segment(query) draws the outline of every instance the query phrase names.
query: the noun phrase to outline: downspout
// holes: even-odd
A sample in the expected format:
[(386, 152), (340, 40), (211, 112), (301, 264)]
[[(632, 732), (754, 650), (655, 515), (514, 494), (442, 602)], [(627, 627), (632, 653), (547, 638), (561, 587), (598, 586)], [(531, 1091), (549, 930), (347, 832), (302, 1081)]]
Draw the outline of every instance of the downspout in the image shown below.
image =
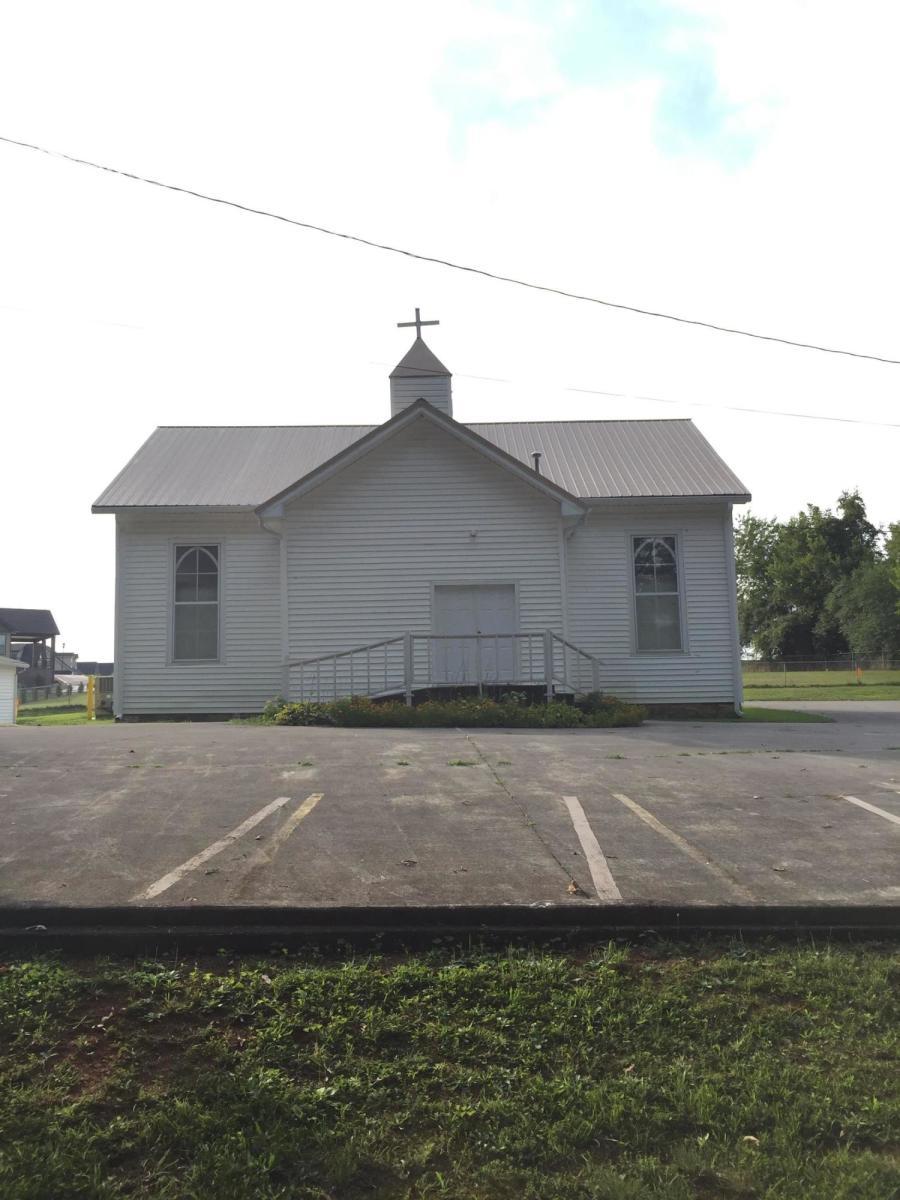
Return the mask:
[(734, 711), (738, 716), (742, 715), (743, 693), (741, 651), (737, 610), (736, 567), (734, 545), (733, 514), (733, 505), (726, 504), (723, 519), (723, 530), (725, 549), (725, 559), (729, 601), (730, 623), (732, 635), (732, 660)]
[(569, 637), (568, 575), (567, 543), (574, 534), (576, 530), (586, 519), (587, 511), (582, 511), (567, 530), (565, 526), (565, 517), (561, 505), (559, 520), (559, 555), (560, 587), (562, 610), (562, 635), (567, 641)]
[(123, 569), (121, 515), (117, 512), (114, 517), (115, 523), (115, 580), (114, 603), (114, 654), (113, 677), (113, 713), (115, 721), (121, 721), (123, 717), (124, 689), (124, 674), (123, 637), (122, 575)]
[(568, 592), (567, 569), (566, 541), (564, 525), (564, 518), (560, 510), (558, 529), (559, 533), (558, 540), (558, 548), (560, 579), (560, 590), (562, 625), (562, 637), (568, 641)]
[(256, 514), (262, 530), (277, 539), (279, 543), (280, 573), (280, 651), (282, 675), (281, 695), (288, 700), (289, 684), (289, 667), (288, 579), (287, 560), (287, 544), (284, 534), (283, 517), (271, 518), (276, 524), (275, 528), (270, 527), (262, 515)]

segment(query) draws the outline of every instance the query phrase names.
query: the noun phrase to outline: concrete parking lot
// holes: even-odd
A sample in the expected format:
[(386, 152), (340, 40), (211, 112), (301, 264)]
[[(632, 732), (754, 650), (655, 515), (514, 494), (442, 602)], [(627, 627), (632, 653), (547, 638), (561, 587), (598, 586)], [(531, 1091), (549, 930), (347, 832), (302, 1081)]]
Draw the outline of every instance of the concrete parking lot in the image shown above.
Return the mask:
[(642, 728), (616, 731), (346, 730), (179, 723), (0, 729), (0, 904), (107, 905), (250, 905), (607, 904), (611, 903), (900, 905), (900, 703), (790, 706), (830, 712), (831, 724), (744, 724), (725, 722), (649, 722)]

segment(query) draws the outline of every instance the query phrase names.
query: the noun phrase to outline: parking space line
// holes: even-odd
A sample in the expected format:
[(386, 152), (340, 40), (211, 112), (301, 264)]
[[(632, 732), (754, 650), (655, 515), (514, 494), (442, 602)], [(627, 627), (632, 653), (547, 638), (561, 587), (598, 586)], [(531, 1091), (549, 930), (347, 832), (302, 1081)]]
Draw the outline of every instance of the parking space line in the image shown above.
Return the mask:
[(878, 784), (878, 786), (887, 790), (892, 791), (900, 795), (900, 785), (891, 782), (883, 781)]
[(266, 860), (271, 860), (283, 844), (291, 835), (297, 826), (316, 806), (323, 797), (324, 793), (314, 793), (309, 796), (282, 824), (262, 850), (262, 854)]
[(845, 794), (842, 798), (859, 807), (880, 816), (885, 819), (900, 826), (900, 817), (861, 799)]
[(643, 821), (687, 856), (710, 871), (728, 890), (745, 901), (756, 902), (752, 893), (711, 860), (700, 850), (660, 821), (638, 803), (622, 793), (613, 793), (614, 797)]
[(577, 797), (571, 796), (562, 797), (568, 810), (574, 828), (583, 850), (598, 898), (604, 900), (621, 900), (622, 896), (609, 869), (607, 861)]
[(272, 813), (290, 802), (290, 797), (282, 796), (271, 802), (248, 818), (228, 834), (157, 880), (144, 890), (131, 897), (132, 901), (150, 900), (167, 890), (189, 873), (223, 851)]

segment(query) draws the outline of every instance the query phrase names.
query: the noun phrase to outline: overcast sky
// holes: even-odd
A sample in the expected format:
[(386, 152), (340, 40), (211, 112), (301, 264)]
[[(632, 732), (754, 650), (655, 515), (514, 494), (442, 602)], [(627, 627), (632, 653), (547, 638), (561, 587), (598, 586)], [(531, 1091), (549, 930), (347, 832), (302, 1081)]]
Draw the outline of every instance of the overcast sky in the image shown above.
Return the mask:
[[(0, 53), (0, 134), (389, 243), (598, 297), (900, 359), (897, 134), (899, 9), (888, 3), (539, 2), (109, 3), (6, 5)], [(466, 276), (0, 144), (0, 318), (4, 443), (0, 476), (6, 537), (0, 565), (0, 605), (52, 607), (67, 646), (88, 659), (113, 655), (113, 518), (90, 515), (91, 502), (157, 424), (375, 423), (388, 417), (388, 371), (407, 349), (413, 306), (442, 321), (427, 340), (453, 373), (455, 414), (461, 420), (690, 416), (753, 492), (752, 511), (785, 517), (809, 502), (832, 505), (842, 489), (859, 486), (876, 522), (900, 520), (900, 368), (679, 326)], [(857, 419), (858, 425), (731, 411), (725, 405)]]

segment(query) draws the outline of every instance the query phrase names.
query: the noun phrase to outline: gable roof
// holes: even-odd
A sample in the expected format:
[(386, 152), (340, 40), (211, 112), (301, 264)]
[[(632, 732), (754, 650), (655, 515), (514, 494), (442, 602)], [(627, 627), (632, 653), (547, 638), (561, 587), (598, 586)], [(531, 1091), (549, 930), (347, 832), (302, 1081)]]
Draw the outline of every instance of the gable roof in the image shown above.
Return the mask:
[(57, 626), (50, 610), (14, 608), (0, 608), (0, 623), (4, 624), (15, 637), (48, 637), (58, 635), (60, 631)]
[(416, 421), (421, 420), (435, 424), (450, 436), (455, 438), (489, 459), (501, 468), (511, 472), (530, 486), (561, 501), (574, 505), (573, 513), (583, 512), (576, 498), (549, 478), (536, 472), (514, 457), (484, 438), (470, 427), (457, 422), (422, 398), (393, 416), (383, 424), (374, 428), (356, 442), (269, 498), (257, 507), (257, 512), (265, 511), (271, 515), (285, 502), (309, 490)]
[[(257, 508), (383, 426), (321, 425), (317, 426), (265, 426), (159, 427), (96, 500), (93, 512), (142, 507)], [(572, 496), (585, 500), (693, 497), (719, 497), (741, 503), (749, 499), (748, 490), (689, 419), (662, 420), (510, 422), (468, 424), (465, 428), (530, 469), (533, 451), (541, 451), (541, 476)]]

